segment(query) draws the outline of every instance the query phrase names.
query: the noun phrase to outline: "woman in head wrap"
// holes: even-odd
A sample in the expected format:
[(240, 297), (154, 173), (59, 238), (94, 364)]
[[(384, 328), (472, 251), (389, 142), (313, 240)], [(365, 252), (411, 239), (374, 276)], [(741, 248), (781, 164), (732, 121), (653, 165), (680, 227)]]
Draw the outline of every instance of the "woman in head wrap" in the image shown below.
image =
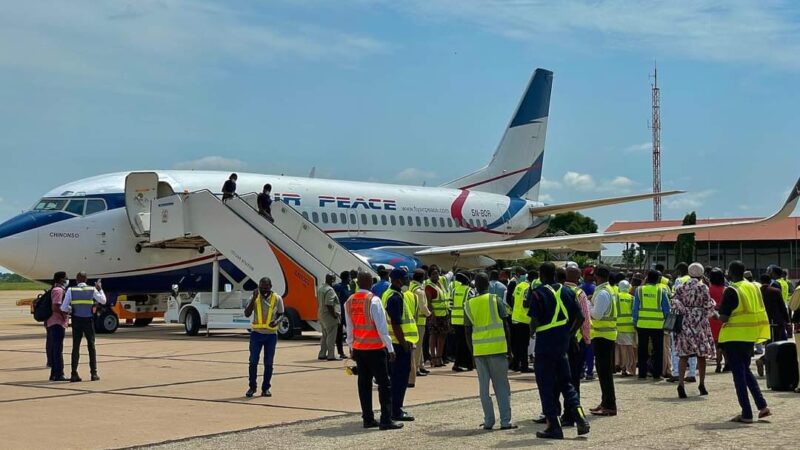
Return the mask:
[(710, 296), (708, 287), (701, 281), (705, 270), (700, 263), (694, 263), (689, 266), (690, 280), (682, 284), (676, 289), (672, 302), (671, 308), (678, 314), (684, 316), (680, 332), (675, 334), (675, 347), (680, 358), (679, 367), (679, 384), (677, 389), (680, 398), (686, 398), (684, 381), (687, 364), (689, 357), (696, 357), (698, 361), (699, 390), (701, 395), (708, 395), (704, 384), (706, 369), (706, 358), (714, 359), (716, 355), (716, 348), (710, 327), (709, 318), (716, 315), (715, 302)]

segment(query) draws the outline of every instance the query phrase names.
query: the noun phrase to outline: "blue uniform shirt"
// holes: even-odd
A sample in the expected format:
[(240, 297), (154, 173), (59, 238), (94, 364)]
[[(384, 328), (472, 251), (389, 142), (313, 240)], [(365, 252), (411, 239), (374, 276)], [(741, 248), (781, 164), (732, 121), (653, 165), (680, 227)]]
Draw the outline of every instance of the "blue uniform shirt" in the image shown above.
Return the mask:
[(371, 290), (373, 294), (381, 298), (384, 293), (390, 286), (391, 285), (389, 281), (385, 280), (381, 280), (373, 285)]
[[(567, 309), (568, 323), (536, 334), (534, 353), (539, 354), (566, 353), (569, 348), (570, 342), (574, 335), (571, 331), (571, 326), (574, 318), (583, 316), (576, 300), (574, 292), (565, 286), (561, 291), (561, 299)], [(528, 292), (528, 298), (530, 306), (528, 313), (531, 318), (537, 321), (539, 325), (545, 325), (550, 323), (556, 311), (557, 302), (552, 292), (544, 286), (540, 286)], [(562, 286), (556, 283), (550, 286), (556, 291)]]

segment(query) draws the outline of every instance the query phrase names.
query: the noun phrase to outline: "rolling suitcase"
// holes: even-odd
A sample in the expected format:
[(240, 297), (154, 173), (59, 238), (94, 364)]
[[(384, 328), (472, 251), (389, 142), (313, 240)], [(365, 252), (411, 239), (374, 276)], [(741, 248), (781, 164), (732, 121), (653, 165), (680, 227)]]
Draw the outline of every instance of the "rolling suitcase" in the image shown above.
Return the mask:
[(790, 391), (795, 389), (800, 381), (800, 371), (798, 367), (797, 353), (797, 349), (794, 343), (789, 341), (780, 341), (771, 343), (766, 346), (765, 357), (766, 380), (768, 388), (777, 391)]

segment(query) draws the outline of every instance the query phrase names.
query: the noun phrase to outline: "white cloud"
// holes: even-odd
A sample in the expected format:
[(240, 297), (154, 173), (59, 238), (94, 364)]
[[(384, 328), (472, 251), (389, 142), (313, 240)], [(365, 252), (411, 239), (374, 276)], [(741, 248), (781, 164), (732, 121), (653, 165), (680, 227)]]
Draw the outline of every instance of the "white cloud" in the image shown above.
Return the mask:
[(551, 195), (547, 194), (540, 194), (538, 198), (539, 201), (546, 203), (550, 203), (554, 202), (554, 198)]
[(397, 174), (395, 178), (398, 182), (409, 184), (418, 184), (428, 180), (436, 179), (437, 175), (435, 172), (411, 167), (404, 169)]
[(543, 176), (540, 182), (540, 185), (542, 189), (550, 190), (555, 189), (560, 189), (562, 186), (560, 182), (552, 180), (550, 180), (544, 177)]
[(634, 144), (624, 148), (622, 152), (629, 153), (639, 153), (648, 152), (652, 151), (652, 142), (647, 142), (638, 144)]
[(119, 2), (73, 2), (65, 0), (50, 0), (38, 2), (22, 2), (0, 8), (0, 68), (21, 70), (52, 75), (53, 82), (80, 81), (94, 88), (115, 88), (129, 92), (156, 90), (168, 93), (175, 85), (194, 81), (200, 73), (220, 75), (234, 63), (256, 66), (293, 60), (323, 61), (346, 66), (364, 57), (388, 51), (389, 45), (370, 36), (279, 19), (254, 6), (220, 0), (159, 0)]
[(578, 173), (579, 172), (568, 171), (563, 177), (563, 181), (566, 186), (579, 190), (592, 190), (595, 186), (595, 182), (591, 175)]
[(611, 187), (616, 188), (624, 189), (632, 187), (635, 184), (634, 181), (624, 176), (618, 176), (609, 182)]
[(672, 197), (663, 199), (663, 204), (667, 209), (685, 210), (687, 211), (696, 209), (702, 206), (708, 199), (714, 195), (716, 191), (712, 190), (705, 190), (703, 191), (693, 192), (687, 193)]
[(242, 160), (226, 158), (219, 156), (207, 156), (198, 159), (176, 163), (174, 169), (185, 170), (241, 170), (247, 166)]
[(453, 19), (476, 24), (491, 32), (514, 39), (531, 42), (540, 46), (552, 43), (564, 46), (590, 46), (598, 52), (598, 47), (643, 50), (649, 55), (659, 52), (705, 61), (762, 64), (800, 70), (800, 26), (797, 21), (798, 5), (790, 0), (721, 2), (717, 0), (674, 1), (670, 0), (586, 0), (538, 1), (416, 0), (412, 2), (398, 2), (400, 8), (411, 8), (416, 15), (431, 20)]

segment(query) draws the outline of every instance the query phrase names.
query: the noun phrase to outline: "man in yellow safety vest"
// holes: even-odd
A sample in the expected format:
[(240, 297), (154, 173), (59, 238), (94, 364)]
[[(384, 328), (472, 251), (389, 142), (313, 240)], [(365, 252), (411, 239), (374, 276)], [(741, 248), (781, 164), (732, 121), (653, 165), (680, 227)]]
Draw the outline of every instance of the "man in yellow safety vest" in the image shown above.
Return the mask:
[(529, 365), (528, 350), (530, 343), (531, 334), (530, 325), (531, 320), (528, 314), (528, 301), (527, 294), (530, 287), (534, 284), (537, 286), (540, 284), (538, 271), (532, 270), (527, 273), (526, 278), (518, 282), (514, 290), (513, 295), (514, 301), (511, 320), (512, 321), (511, 336), (513, 360), (511, 369), (523, 373), (532, 373), (533, 371)]
[(771, 415), (768, 405), (761, 392), (756, 379), (750, 369), (754, 344), (766, 342), (770, 337), (769, 321), (760, 291), (751, 283), (743, 279), (745, 268), (741, 261), (733, 261), (728, 268), (728, 275), (731, 285), (724, 290), (719, 312), (720, 319), (723, 323), (718, 340), (725, 353), (726, 361), (730, 367), (738, 400), (743, 412), (731, 420), (740, 423), (753, 423), (754, 419), (748, 393), (753, 396), (758, 412), (758, 420)]
[(669, 311), (669, 299), (668, 288), (660, 283), (661, 274), (656, 270), (649, 270), (644, 285), (637, 288), (634, 292), (632, 314), (632, 320), (638, 336), (638, 378), (643, 379), (647, 378), (648, 363), (652, 358), (652, 364), (650, 368), (652, 377), (656, 380), (661, 380), (662, 376), (664, 331), (663, 330), (664, 320)]
[(489, 294), (489, 277), (482, 272), (476, 275), (475, 281), (476, 293), (468, 298), (464, 305), (466, 330), (469, 336), (468, 344), (475, 357), (479, 384), (479, 391), (484, 417), (481, 427), (485, 430), (491, 430), (495, 424), (495, 416), (493, 404), (490, 396), (489, 385), (492, 384), (500, 413), (501, 429), (513, 429), (518, 427), (512, 423), (510, 399), (511, 394), (508, 376), (508, 360), (511, 356), (510, 350), (510, 335), (507, 324), (503, 319), (508, 314), (502, 301), (494, 295)]
[(409, 379), (409, 387), (415, 387), (416, 379), (417, 376), (426, 376), (429, 372), (424, 366), (423, 342), (426, 330), (427, 319), (431, 314), (423, 283), (424, 283), (426, 275), (425, 271), (421, 269), (416, 269), (412, 275), (412, 279), (407, 290), (412, 293), (416, 298), (417, 306), (417, 317), (416, 321), (419, 341), (415, 347), (412, 357), (412, 370)]
[(573, 386), (568, 352), (574, 343), (575, 334), (584, 322), (583, 314), (572, 289), (557, 282), (555, 264), (546, 261), (540, 267), (539, 271), (541, 283), (536, 287), (531, 288), (528, 295), (529, 307), (528, 313), (531, 318), (531, 328), (535, 335), (534, 364), (543, 414), (546, 418), (547, 428), (536, 433), (538, 438), (563, 439), (563, 432), (560, 420), (561, 406), (558, 400), (558, 394), (563, 395), (565, 414), (577, 427), (578, 435), (588, 434), (589, 424), (585, 417), (578, 394)]
[(471, 296), (470, 280), (465, 273), (460, 272), (456, 274), (453, 284), (453, 304), (451, 314), (451, 324), (454, 331), (455, 347), (455, 361), (453, 364), (452, 370), (456, 372), (470, 371), (474, 369), (472, 355), (467, 344), (468, 337), (465, 332), (464, 319), (464, 303), (467, 297)]
[(414, 417), (410, 415), (403, 410), (405, 394), (408, 387), (411, 365), (411, 359), (414, 347), (420, 341), (416, 323), (417, 313), (417, 298), (410, 292), (402, 290), (408, 273), (403, 269), (395, 268), (388, 274), (392, 284), (384, 293), (382, 300), (386, 313), (389, 326), (388, 330), (391, 338), (396, 359), (390, 363), (390, 377), (392, 404), (392, 421), (413, 421)]
[(270, 391), (274, 359), (277, 341), (277, 330), (284, 311), (283, 297), (272, 291), (272, 284), (270, 278), (264, 277), (259, 282), (259, 288), (253, 292), (251, 300), (245, 309), (244, 313), (246, 317), (252, 316), (252, 330), (250, 336), (249, 381), (249, 389), (245, 395), (250, 398), (255, 394), (257, 385), (257, 375), (258, 365), (262, 349), (264, 353), (264, 373), (261, 391), (262, 397), (268, 397), (272, 395)]
[(601, 390), (601, 402), (599, 406), (590, 410), (591, 414), (605, 416), (616, 416), (617, 408), (613, 376), (614, 366), (615, 344), (617, 337), (618, 295), (609, 283), (612, 274), (608, 267), (600, 266), (595, 269), (595, 278), (597, 286), (592, 298), (591, 321), (591, 337), (595, 358), (596, 368)]

